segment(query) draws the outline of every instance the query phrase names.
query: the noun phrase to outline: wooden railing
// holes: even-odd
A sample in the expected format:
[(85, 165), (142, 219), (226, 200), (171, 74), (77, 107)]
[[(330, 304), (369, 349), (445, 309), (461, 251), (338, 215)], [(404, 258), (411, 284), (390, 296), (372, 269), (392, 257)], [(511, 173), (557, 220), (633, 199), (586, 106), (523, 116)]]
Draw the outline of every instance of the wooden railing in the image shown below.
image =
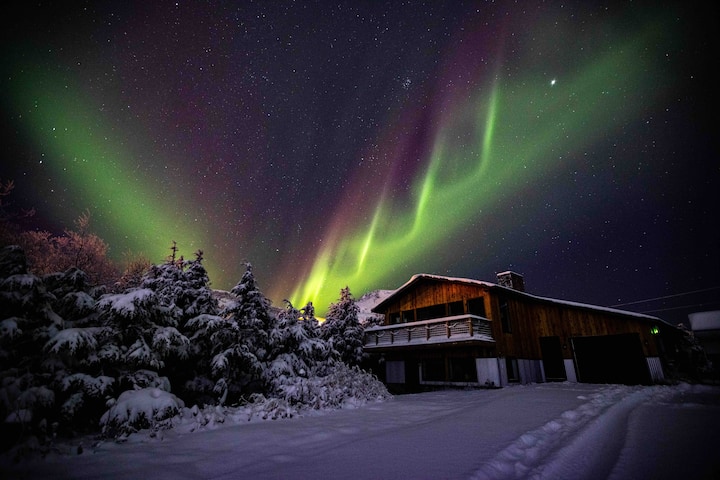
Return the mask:
[(473, 340), (494, 342), (489, 318), (467, 314), (430, 320), (367, 328), (364, 334), (364, 348), (409, 345), (415, 345), (446, 342), (450, 341)]

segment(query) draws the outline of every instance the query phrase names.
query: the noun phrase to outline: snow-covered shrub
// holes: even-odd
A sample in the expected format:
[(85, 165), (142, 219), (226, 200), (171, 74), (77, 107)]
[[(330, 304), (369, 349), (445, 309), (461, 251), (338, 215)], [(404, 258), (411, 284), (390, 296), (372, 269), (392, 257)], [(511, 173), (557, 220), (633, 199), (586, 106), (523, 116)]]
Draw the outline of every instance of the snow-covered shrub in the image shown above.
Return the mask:
[(167, 428), (172, 425), (170, 420), (179, 413), (184, 406), (184, 402), (173, 394), (155, 387), (149, 387), (138, 390), (131, 390), (123, 392), (112, 404), (107, 412), (101, 417), (100, 422), (104, 435), (112, 437), (120, 437), (140, 430), (149, 428), (155, 430)]
[(321, 409), (342, 407), (346, 402), (363, 402), (372, 399), (385, 398), (389, 395), (384, 385), (373, 376), (355, 367), (351, 367), (342, 361), (335, 360), (332, 356), (338, 354), (330, 347), (331, 340), (325, 341), (320, 337), (320, 331), (312, 321), (312, 309), (306, 306), (304, 316), (288, 302), (286, 310), (280, 314), (276, 327), (270, 334), (274, 355), (264, 371), (268, 394), (290, 404), (303, 408)]
[(261, 394), (253, 394), (245, 408), (249, 419), (272, 420), (287, 418), (292, 418), (300, 413), (298, 407), (293, 405), (284, 398), (272, 397), (266, 397)]
[(291, 405), (295, 405), (299, 408), (322, 409), (330, 409), (361, 405), (370, 402), (391, 398), (384, 384), (373, 375), (366, 372), (355, 366), (351, 367), (342, 362), (335, 362), (316, 374), (312, 372), (308, 377), (298, 376), (287, 376), (277, 377), (275, 383), (275, 396)]

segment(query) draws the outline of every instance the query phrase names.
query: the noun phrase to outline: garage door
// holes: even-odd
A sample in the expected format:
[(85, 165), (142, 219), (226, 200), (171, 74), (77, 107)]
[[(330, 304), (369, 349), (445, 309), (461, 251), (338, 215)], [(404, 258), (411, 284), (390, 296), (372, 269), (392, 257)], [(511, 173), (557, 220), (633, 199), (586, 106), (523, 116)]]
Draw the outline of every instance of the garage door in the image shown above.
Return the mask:
[(572, 341), (578, 374), (578, 381), (588, 383), (611, 383), (633, 385), (651, 383), (651, 377), (643, 351), (639, 333), (631, 334), (579, 337), (573, 337)]

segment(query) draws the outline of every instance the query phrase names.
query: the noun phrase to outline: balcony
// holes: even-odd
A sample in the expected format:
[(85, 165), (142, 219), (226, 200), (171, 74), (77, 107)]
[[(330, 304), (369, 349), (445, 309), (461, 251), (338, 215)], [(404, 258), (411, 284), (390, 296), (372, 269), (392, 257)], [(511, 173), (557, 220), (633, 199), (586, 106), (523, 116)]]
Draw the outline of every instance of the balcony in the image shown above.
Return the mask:
[(461, 342), (495, 342), (492, 333), (489, 319), (469, 314), (461, 315), (386, 326), (372, 327), (365, 330), (363, 346), (366, 350), (377, 349), (386, 349), (390, 347), (414, 346)]

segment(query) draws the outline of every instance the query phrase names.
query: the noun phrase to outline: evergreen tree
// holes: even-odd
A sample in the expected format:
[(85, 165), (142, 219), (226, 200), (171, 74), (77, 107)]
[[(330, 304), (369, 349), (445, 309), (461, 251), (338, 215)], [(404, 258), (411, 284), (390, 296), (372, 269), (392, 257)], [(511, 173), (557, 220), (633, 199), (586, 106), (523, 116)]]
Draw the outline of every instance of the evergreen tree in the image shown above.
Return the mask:
[(199, 396), (208, 395), (213, 392), (220, 404), (236, 402), (244, 393), (251, 393), (259, 389), (262, 378), (263, 362), (267, 356), (268, 342), (268, 332), (272, 321), (269, 311), (269, 302), (259, 289), (253, 273), (252, 267), (248, 262), (245, 272), (239, 282), (231, 291), (235, 298), (234, 302), (219, 315), (201, 314), (189, 320), (187, 326), (193, 349), (193, 358), (197, 358), (195, 377), (187, 383), (187, 388)]
[(47, 289), (41, 278), (28, 272), (26, 259), (21, 248), (17, 246), (9, 246), (0, 250), (0, 348), (0, 413), (3, 442), (16, 441), (21, 437), (34, 436), (41, 443), (48, 441), (51, 433), (49, 429), (55, 420), (56, 396), (52, 388), (54, 364), (43, 356), (43, 347), (63, 326), (63, 319), (51, 309), (54, 297)]
[(184, 265), (183, 290), (179, 300), (175, 303), (183, 309), (184, 317), (189, 318), (202, 314), (208, 314), (213, 315), (218, 313), (218, 302), (213, 296), (209, 276), (203, 264), (203, 250), (198, 250), (195, 254), (195, 260), (186, 261)]
[(249, 351), (252, 351), (259, 361), (266, 360), (268, 345), (268, 336), (272, 323), (269, 307), (270, 303), (258, 287), (251, 264), (246, 262), (246, 270), (238, 283), (231, 290), (231, 294), (235, 295), (236, 301), (224, 312), (237, 322), (243, 344), (247, 345)]
[(53, 373), (53, 381), (51, 385), (56, 395), (56, 403), (58, 407), (58, 432), (65, 435), (92, 431), (97, 428), (97, 422), (105, 408), (105, 404), (111, 396), (115, 382), (114, 378), (104, 375), (97, 355), (99, 342), (105, 330), (99, 325), (96, 301), (91, 294), (90, 278), (81, 270), (73, 267), (63, 273), (48, 274), (42, 278), (55, 299), (52, 303), (54, 309), (63, 319), (62, 328), (56, 331), (46, 343), (43, 350), (44, 365), (51, 366)]
[(194, 260), (176, 259), (177, 247), (173, 242), (172, 255), (164, 264), (151, 266), (143, 278), (141, 288), (148, 288), (154, 291), (162, 305), (172, 310), (173, 316), (177, 317), (182, 329), (187, 320), (198, 315), (205, 314), (214, 315), (218, 313), (218, 301), (213, 297), (208, 274), (202, 263), (203, 259), (203, 250), (196, 251)]
[(363, 329), (358, 320), (359, 309), (348, 287), (341, 289), (340, 299), (329, 306), (325, 321), (322, 327), (323, 337), (339, 355), (342, 361), (349, 365), (359, 365), (365, 357), (363, 349)]
[(168, 382), (158, 379), (158, 375), (165, 367), (167, 359), (182, 358), (186, 355), (189, 340), (177, 328), (178, 322), (171, 310), (161, 304), (159, 298), (150, 288), (130, 290), (126, 293), (105, 295), (98, 301), (98, 309), (103, 330), (102, 341), (97, 354), (100, 361), (105, 367), (104, 372), (119, 379), (121, 389), (143, 388), (151, 386), (169, 388)]
[(270, 333), (270, 357), (264, 372), (266, 385), (269, 393), (291, 401), (302, 401), (304, 395), (298, 391), (299, 385), (306, 386), (300, 379), (305, 379), (317, 375), (324, 376), (332, 363), (331, 352), (326, 342), (322, 339), (314, 317), (305, 319), (302, 313), (286, 300), (286, 309), (279, 314), (277, 323)]

